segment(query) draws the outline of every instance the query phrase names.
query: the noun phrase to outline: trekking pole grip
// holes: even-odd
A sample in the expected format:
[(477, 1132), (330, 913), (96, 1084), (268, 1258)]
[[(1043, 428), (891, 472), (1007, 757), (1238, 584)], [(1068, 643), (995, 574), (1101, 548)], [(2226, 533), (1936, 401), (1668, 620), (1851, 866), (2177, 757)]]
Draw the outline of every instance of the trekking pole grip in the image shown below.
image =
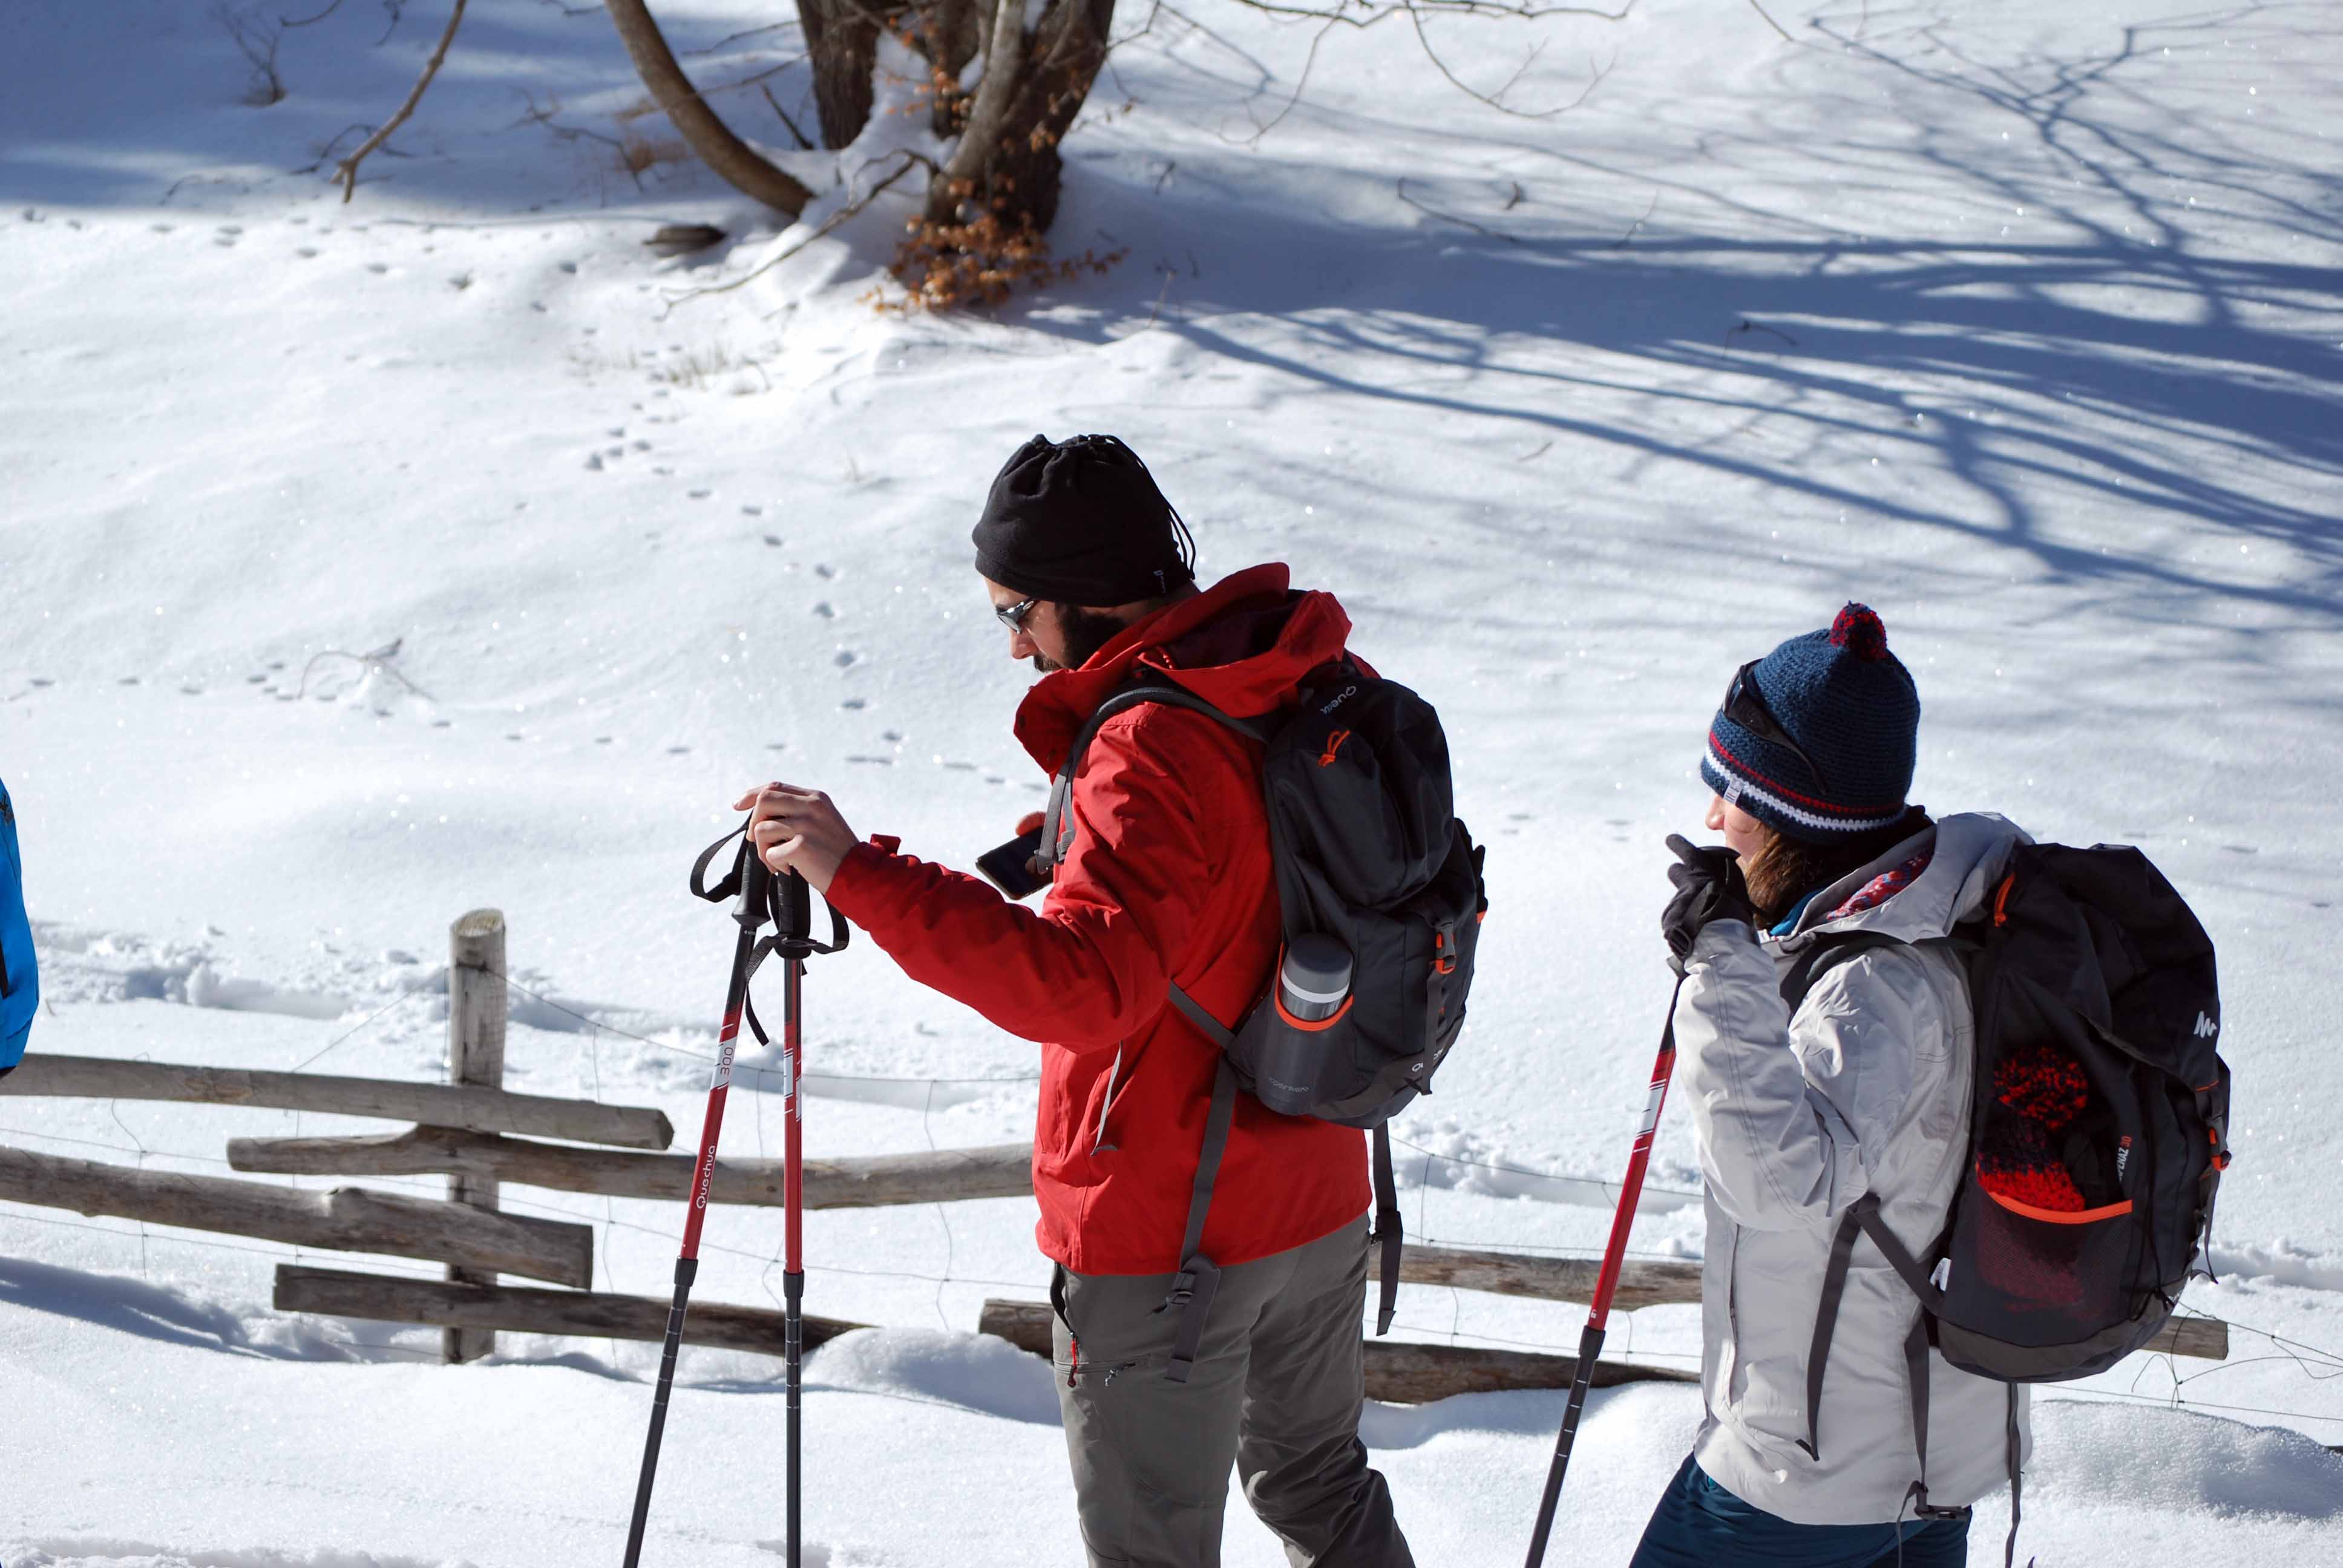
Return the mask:
[(740, 892), (734, 911), (734, 919), (750, 930), (761, 926), (771, 917), (771, 883), (774, 876), (751, 834), (744, 834), (739, 869)]

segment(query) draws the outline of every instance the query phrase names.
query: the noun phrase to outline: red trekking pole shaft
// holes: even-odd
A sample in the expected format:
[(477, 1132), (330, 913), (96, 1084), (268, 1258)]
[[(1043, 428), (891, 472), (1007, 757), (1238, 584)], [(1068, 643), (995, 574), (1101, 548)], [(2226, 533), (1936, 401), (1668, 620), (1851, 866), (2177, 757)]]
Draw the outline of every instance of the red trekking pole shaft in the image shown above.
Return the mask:
[[(800, 1568), (801, 1488), (802, 1302), (805, 1281), (802, 1253), (802, 1081), (801, 990), (804, 960), (795, 950), (785, 954), (784, 990), (785, 1131), (784, 1208), (785, 1211), (784, 1291), (786, 1530), (785, 1568)], [(786, 892), (796, 930), (808, 924), (806, 884), (795, 879)]]
[[(739, 928), (720, 1030), (719, 1053), (696, 1159), (683, 1241), (675, 1271), (675, 1289), (624, 1557), (625, 1568), (638, 1568), (691, 1286), (694, 1281), (722, 1121), (759, 933), (769, 916), (769, 870), (753, 849), (742, 860), (742, 888), (734, 913)], [(791, 1106), (795, 1105), (796, 980), (799, 965), (790, 963)], [(792, 1109), (789, 1144), (790, 1197), (796, 1193), (797, 1124)], [(790, 1267), (798, 1267), (795, 1209), (792, 1205), (789, 1235)]]
[[(1643, 1121), (1635, 1139), (1579, 1350), (1574, 1379), (1526, 1560), (1526, 1568), (1541, 1568), (1591, 1381), (1604, 1337), (1608, 1313), (1624, 1264), (1624, 1255), (1675, 1059), (1673, 1021), (1676, 997), (1672, 997), (1658, 1053), (1654, 1063)], [(1680, 996), (1683, 981), (1680, 977), (1675, 993)]]

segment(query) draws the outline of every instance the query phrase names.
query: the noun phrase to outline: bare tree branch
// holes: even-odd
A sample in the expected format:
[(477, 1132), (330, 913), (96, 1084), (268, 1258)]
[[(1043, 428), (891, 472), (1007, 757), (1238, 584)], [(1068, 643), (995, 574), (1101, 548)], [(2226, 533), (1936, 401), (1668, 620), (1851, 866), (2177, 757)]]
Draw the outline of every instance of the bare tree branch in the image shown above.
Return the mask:
[(642, 0), (605, 0), (608, 11), (652, 98), (696, 153), (718, 175), (744, 194), (794, 218), (812, 198), (814, 192), (742, 142), (713, 111), (683, 72)]
[(358, 166), (366, 157), (382, 145), (413, 113), (444, 61), (466, 10), (468, 0), (455, 0), (448, 22), (434, 51), (407, 98), (385, 125), (337, 166), (337, 176), (343, 185), (345, 205), (353, 198)]
[(1426, 5), (1419, 0), (1402, 0), (1424, 55), (1453, 88), (1487, 106), (1520, 118), (1548, 119), (1579, 106), (1616, 65), (1615, 55), (1612, 65), (1592, 69), (1588, 85), (1572, 100), (1541, 110), (1521, 110), (1502, 102), (1503, 95), (1516, 84), (1531, 62), (1527, 61), (1495, 94), (1483, 93), (1460, 79), (1433, 45), (1423, 24), (1425, 10), (1437, 8)]
[(801, 150), (814, 150), (814, 145), (782, 107), (769, 87), (759, 82), (759, 89), (770, 106), (795, 140)]
[(931, 217), (940, 205), (948, 209), (953, 199), (948, 193), (952, 185), (976, 179), (999, 136), (1022, 65), (1024, 0), (998, 0), (983, 73), (962, 133), (937, 182), (941, 188), (929, 201)]
[(1519, 20), (1536, 20), (1557, 16), (1576, 16), (1614, 23), (1624, 20), (1633, 12), (1634, 0), (1629, 0), (1615, 13), (1585, 6), (1540, 5), (1534, 0), (1335, 0), (1332, 5), (1282, 4), (1278, 0), (1237, 0), (1238, 4), (1268, 14), (1300, 18), (1331, 20), (1363, 30), (1403, 10), (1429, 15)]
[(734, 33), (704, 47), (682, 51), (685, 56), (695, 56), (714, 55), (731, 44), (768, 33), (801, 27), (801, 23), (794, 19)]
[(239, 12), (224, 1), (212, 8), (212, 16), (227, 33), (253, 71), (253, 78), (245, 101), (254, 106), (266, 106), (283, 100), (287, 93), (277, 64), (282, 27), (272, 28), (255, 17)]
[(1785, 43), (1795, 44), (1796, 40), (1772, 17), (1756, 0), (1749, 0), (1750, 5)]
[(895, 154), (905, 161), (858, 198), (852, 199), (820, 223), (813, 231), (740, 277), (723, 284), (697, 288), (667, 297), (660, 320), (679, 305), (702, 297), (735, 291), (806, 248), (859, 213), (914, 167), (926, 166), (932, 178), (941, 177), (934, 160), (909, 149), (897, 149)]
[(1518, 236), (1506, 234), (1458, 216), (1430, 207), (1410, 196), (1405, 190), (1405, 179), (1403, 176), (1398, 182), (1397, 195), (1403, 203), (1435, 218), (1464, 227), (1477, 233), (1511, 243), (1520, 243)]

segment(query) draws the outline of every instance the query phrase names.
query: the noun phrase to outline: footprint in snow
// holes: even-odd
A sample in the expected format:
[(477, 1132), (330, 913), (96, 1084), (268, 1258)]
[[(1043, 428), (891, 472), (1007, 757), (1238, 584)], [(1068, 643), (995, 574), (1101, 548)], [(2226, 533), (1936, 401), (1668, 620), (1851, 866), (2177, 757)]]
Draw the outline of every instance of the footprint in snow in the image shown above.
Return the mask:
[(842, 709), (852, 711), (863, 710), (868, 705), (868, 699), (860, 697), (846, 699), (840, 705)]
[(812, 608), (812, 613), (820, 618), (827, 619), (835, 618), (837, 612), (834, 607), (828, 601), (819, 601)]
[(860, 657), (856, 651), (840, 649), (833, 658), (832, 661), (835, 666), (841, 668), (850, 668), (858, 662)]

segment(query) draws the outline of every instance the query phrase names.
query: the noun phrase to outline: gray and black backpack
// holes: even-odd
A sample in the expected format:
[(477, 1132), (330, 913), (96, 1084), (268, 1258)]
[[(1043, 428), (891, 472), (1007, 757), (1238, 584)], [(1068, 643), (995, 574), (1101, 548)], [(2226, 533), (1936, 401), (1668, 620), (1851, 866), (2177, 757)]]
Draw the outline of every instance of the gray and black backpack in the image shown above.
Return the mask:
[(1388, 1332), (1394, 1311), (1403, 1235), (1386, 1123), (1431, 1085), (1463, 1028), (1480, 922), (1487, 909), (1482, 877), (1483, 852), (1454, 816), (1447, 744), (1433, 709), (1409, 688), (1369, 675), (1347, 660), (1322, 667), (1303, 681), (1296, 707), (1258, 719), (1235, 719), (1186, 689), (1161, 680), (1135, 683), (1109, 697), (1078, 736), (1051, 790), (1039, 859), (1053, 866), (1071, 846), (1071, 789), (1097, 729), (1116, 714), (1150, 701), (1193, 709), (1263, 745), (1262, 777), (1282, 936), (1279, 961), (1244, 1015), (1232, 1025), (1214, 1017), (1174, 985), (1170, 1000), (1222, 1050), (1182, 1253), (1183, 1262), (1165, 1307), (1183, 1313), (1168, 1377), (1187, 1381), (1220, 1271), (1201, 1249), (1205, 1219), (1241, 1089), (1278, 1112), (1373, 1130), (1376, 1229), (1382, 1261), (1377, 1333)]
[[(1808, 1453), (1819, 1456), (1815, 1424), (1834, 1324), (1855, 1241), (1866, 1236), (1919, 1298), (1921, 1308), (1906, 1351), (1920, 1473), (1909, 1494), (1922, 1517), (1965, 1511), (1932, 1509), (1926, 1493), (1927, 1348), (1932, 1342), (1949, 1365), (2011, 1385), (2007, 1436), (2013, 1561), (2019, 1501), (2016, 1385), (2090, 1377), (2150, 1342), (2167, 1323), (2200, 1252), (2206, 1257), (2217, 1184), (2228, 1164), (2229, 1070), (2217, 1051), (2220, 1018), (2213, 944), (2180, 895), (2137, 848), (2018, 845), (1985, 911), (1948, 939), (1967, 959), (1975, 1018), (1973, 1109), (1968, 1164), (1942, 1235), (1916, 1257), (1881, 1221), (1875, 1194), (1858, 1200), (1840, 1223), (1825, 1275), (1808, 1365)], [(1782, 983), (1793, 1012), (1822, 971), (1888, 937), (1858, 932), (1820, 940)]]

